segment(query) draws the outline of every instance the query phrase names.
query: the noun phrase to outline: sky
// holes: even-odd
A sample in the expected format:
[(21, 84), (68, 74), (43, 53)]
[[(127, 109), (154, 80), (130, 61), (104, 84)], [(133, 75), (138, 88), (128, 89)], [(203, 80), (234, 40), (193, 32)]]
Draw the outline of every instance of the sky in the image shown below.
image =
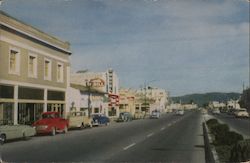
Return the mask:
[(243, 83), (248, 87), (249, 79), (249, 7), (250, 3), (246, 0), (3, 0), (0, 9), (12, 16), (62, 40), (70, 42), (72, 54), (71, 59), (71, 64), (72, 72), (87, 69), (94, 72), (103, 72), (110, 68), (114, 69), (120, 80), (120, 86), (134, 89), (142, 87), (144, 84), (157, 87), (163, 88), (169, 91), (171, 96), (175, 96), (194, 93), (217, 92), (241, 92)]

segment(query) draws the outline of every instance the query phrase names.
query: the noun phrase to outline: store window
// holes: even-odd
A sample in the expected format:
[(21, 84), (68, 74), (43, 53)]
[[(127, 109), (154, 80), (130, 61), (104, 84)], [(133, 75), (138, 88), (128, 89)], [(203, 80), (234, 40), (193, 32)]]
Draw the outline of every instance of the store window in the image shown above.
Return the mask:
[(44, 106), (43, 104), (35, 103), (19, 103), (18, 106), (18, 124), (24, 124), (29, 125), (33, 124), (33, 123), (41, 118), (41, 115), (43, 111)]
[(45, 59), (44, 62), (44, 80), (51, 80), (51, 73), (52, 75), (51, 70), (52, 72), (51, 67), (51, 62), (52, 64), (51, 60), (47, 59)]
[(2, 85), (0, 85), (0, 98), (4, 98), (13, 99), (14, 97), (14, 86)]
[(11, 124), (15, 123), (14, 122), (14, 104), (12, 103), (0, 103), (0, 125)]
[(37, 56), (33, 54), (30, 54), (28, 58), (28, 76), (31, 77), (36, 78), (37, 76)]
[(16, 48), (10, 48), (9, 55), (9, 73), (11, 74), (15, 74), (19, 75), (20, 69), (20, 50), (19, 50)]
[(18, 98), (21, 99), (28, 99), (39, 100), (43, 100), (44, 98), (44, 91), (43, 89), (39, 89), (26, 87), (19, 87), (18, 90)]
[(49, 111), (58, 112), (60, 115), (60, 117), (63, 117), (64, 113), (64, 104), (48, 104), (47, 107), (47, 111)]

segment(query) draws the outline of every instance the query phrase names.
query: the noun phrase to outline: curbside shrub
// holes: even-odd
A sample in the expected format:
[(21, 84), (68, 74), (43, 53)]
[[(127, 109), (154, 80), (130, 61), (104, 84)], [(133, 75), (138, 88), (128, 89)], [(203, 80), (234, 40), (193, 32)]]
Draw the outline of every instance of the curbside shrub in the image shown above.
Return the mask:
[(250, 159), (250, 139), (248, 139), (240, 141), (234, 145), (233, 146), (231, 151), (230, 162), (238, 162), (249, 161)]
[(210, 120), (206, 121), (206, 123), (209, 128), (220, 123), (218, 121), (217, 119), (208, 119)]

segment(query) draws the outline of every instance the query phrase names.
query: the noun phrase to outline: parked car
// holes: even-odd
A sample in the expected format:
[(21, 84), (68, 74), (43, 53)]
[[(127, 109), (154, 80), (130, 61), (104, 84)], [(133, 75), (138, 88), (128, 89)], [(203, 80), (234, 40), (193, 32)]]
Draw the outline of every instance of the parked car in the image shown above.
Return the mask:
[(154, 119), (155, 117), (156, 119), (160, 118), (160, 112), (156, 110), (152, 111), (152, 112), (150, 116), (150, 118)]
[(92, 119), (93, 119), (92, 124), (94, 126), (105, 125), (109, 125), (110, 121), (110, 119), (106, 116), (103, 114), (97, 113), (95, 113), (91, 115)]
[(243, 109), (240, 109), (236, 111), (235, 110), (235, 114), (234, 112), (236, 118), (249, 118), (249, 114), (246, 109), (242, 108)]
[(68, 125), (68, 120), (65, 119), (60, 117), (58, 112), (44, 112), (42, 115), (42, 119), (39, 120), (34, 123), (33, 125), (36, 129), (36, 132), (39, 134), (51, 134), (52, 136), (56, 135), (57, 132), (62, 132), (67, 133), (69, 124)]
[(92, 127), (92, 118), (91, 118), (86, 115), (84, 115), (84, 112), (80, 111), (73, 111), (75, 112), (70, 112), (67, 119), (68, 119), (69, 124), (69, 128), (81, 128)]
[(27, 125), (9, 125), (3, 124), (5, 125), (0, 125), (0, 143), (2, 144), (6, 142), (6, 140), (16, 139), (21, 138), (26, 139), (31, 137), (35, 135), (36, 134), (36, 130), (32, 127)]
[(119, 119), (118, 117), (117, 122), (125, 122), (132, 121), (133, 117), (132, 119), (132, 114), (128, 112), (121, 112), (119, 115)]
[(184, 115), (184, 110), (182, 109), (180, 109), (176, 111), (175, 114), (178, 115)]

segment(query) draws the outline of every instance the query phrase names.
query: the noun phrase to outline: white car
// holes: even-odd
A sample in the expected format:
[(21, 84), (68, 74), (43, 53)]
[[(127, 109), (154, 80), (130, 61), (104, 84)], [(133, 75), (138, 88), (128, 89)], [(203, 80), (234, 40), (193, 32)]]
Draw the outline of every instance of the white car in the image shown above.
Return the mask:
[(211, 113), (216, 114), (220, 114), (220, 110), (219, 109), (215, 109), (211, 111), (213, 112)]
[(236, 118), (249, 118), (249, 113), (245, 110), (247, 109), (240, 109), (238, 110), (234, 113)]
[(34, 136), (36, 134), (36, 130), (32, 127), (27, 125), (1, 125), (0, 128), (0, 143), (2, 144), (6, 142), (6, 140), (16, 139), (21, 138), (26, 139), (26, 138)]
[(184, 110), (177, 110), (176, 113), (176, 115), (184, 115)]
[(160, 112), (158, 111), (152, 111), (152, 114), (151, 112), (150, 118), (156, 118), (156, 119), (160, 118)]

